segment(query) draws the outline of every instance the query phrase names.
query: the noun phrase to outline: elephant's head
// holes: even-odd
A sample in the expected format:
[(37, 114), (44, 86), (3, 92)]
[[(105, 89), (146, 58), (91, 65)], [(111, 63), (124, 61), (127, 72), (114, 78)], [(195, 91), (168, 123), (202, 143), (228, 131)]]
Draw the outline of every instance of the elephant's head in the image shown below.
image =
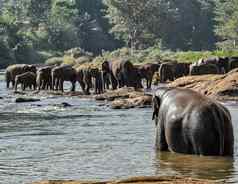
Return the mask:
[(102, 71), (106, 73), (109, 73), (110, 71), (109, 61), (104, 61), (102, 64)]
[(25, 65), (23, 68), (24, 71), (27, 72), (31, 72), (36, 73), (37, 71), (37, 70), (36, 66), (32, 65)]
[(152, 120), (155, 120), (155, 124), (157, 127), (158, 121), (159, 111), (161, 103), (162, 100), (165, 94), (169, 91), (175, 88), (163, 87), (161, 87), (157, 89), (153, 96), (152, 101), (152, 105), (153, 111)]

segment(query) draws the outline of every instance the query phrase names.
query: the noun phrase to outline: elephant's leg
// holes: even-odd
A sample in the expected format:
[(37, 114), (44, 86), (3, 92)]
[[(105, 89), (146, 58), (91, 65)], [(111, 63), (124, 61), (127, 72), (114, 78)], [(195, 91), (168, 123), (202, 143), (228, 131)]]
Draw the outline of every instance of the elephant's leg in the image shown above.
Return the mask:
[(56, 80), (56, 90), (58, 91), (59, 90), (60, 80), (58, 77)]
[(16, 80), (12, 80), (12, 87), (14, 88), (16, 82), (14, 81)]
[(52, 80), (49, 80), (48, 82), (50, 90), (53, 90)]
[(75, 90), (75, 83), (77, 82), (73, 81), (70, 83), (72, 83), (71, 92), (74, 92)]
[(15, 83), (14, 86), (14, 90), (17, 91), (17, 85), (19, 84)]
[(117, 80), (113, 77), (111, 77), (112, 88), (113, 90), (117, 89)]
[(160, 121), (156, 127), (156, 149), (162, 151), (168, 151), (168, 145), (166, 141), (165, 134), (164, 126), (158, 125), (161, 124)]
[(21, 84), (22, 86), (22, 91), (25, 91), (26, 87), (27, 86), (23, 83)]
[(62, 79), (59, 80), (59, 85), (60, 91), (64, 92), (64, 87), (63, 86), (64, 80)]
[(79, 81), (80, 86), (83, 92), (85, 93), (85, 85), (83, 81)]
[(6, 83), (6, 87), (9, 88), (10, 84), (10, 80), (7, 80)]

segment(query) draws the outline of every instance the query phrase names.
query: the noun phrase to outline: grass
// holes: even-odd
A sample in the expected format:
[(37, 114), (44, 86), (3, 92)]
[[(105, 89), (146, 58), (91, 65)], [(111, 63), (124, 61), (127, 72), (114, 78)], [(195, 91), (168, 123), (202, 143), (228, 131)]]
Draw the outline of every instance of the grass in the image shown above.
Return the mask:
[(137, 64), (151, 63), (162, 62), (165, 60), (175, 60), (179, 62), (185, 62), (192, 63), (197, 61), (201, 58), (207, 58), (217, 56), (221, 57), (234, 56), (238, 56), (238, 51), (223, 51), (219, 50), (209, 51), (185, 51), (187, 52), (181, 51), (176, 52), (168, 51), (162, 51), (158, 48), (154, 47), (143, 50), (139, 50), (135, 51), (132, 52), (129, 48), (123, 48), (110, 52), (105, 52), (100, 56), (95, 57), (92, 59), (87, 55), (81, 55), (80, 57), (76, 58), (73, 57), (68, 54), (66, 54), (60, 59), (57, 57), (53, 59), (53, 58), (47, 61), (47, 63), (57, 63), (62, 62), (66, 64), (74, 65), (78, 66), (83, 65), (91, 65), (96, 66), (100, 68), (102, 62), (106, 60), (110, 61), (115, 60), (121, 58), (125, 58), (129, 59), (132, 63)]

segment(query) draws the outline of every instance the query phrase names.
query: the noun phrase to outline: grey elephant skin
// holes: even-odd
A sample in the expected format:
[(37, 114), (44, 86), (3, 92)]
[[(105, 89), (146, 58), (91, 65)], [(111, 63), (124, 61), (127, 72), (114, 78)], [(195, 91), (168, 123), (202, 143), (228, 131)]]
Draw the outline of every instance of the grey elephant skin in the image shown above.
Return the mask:
[(32, 72), (27, 72), (22, 74), (16, 75), (15, 80), (15, 84), (14, 88), (16, 92), (17, 90), (18, 83), (19, 84), (21, 84), (23, 92), (27, 87), (31, 89), (33, 88), (35, 91), (36, 87), (36, 74)]
[(52, 85), (53, 89), (59, 90), (60, 89), (63, 93), (64, 89), (64, 81), (70, 81), (72, 85), (71, 90), (73, 93), (75, 90), (75, 86), (77, 78), (77, 73), (75, 69), (68, 65), (60, 65), (62, 66), (58, 66), (52, 69), (51, 75), (52, 77)]
[(37, 70), (35, 66), (34, 65), (20, 64), (13, 64), (15, 65), (11, 65), (6, 68), (5, 78), (6, 80), (7, 88), (9, 88), (11, 82), (13, 87), (15, 86), (15, 78), (16, 76), (27, 72), (31, 72), (36, 73), (36, 69)]
[(147, 63), (147, 64), (135, 66), (139, 69), (138, 70), (140, 75), (142, 79), (146, 79), (146, 85), (147, 89), (151, 89), (152, 80), (155, 72), (157, 72), (159, 70), (160, 64), (152, 63)]
[(141, 77), (138, 68), (135, 67), (129, 60), (125, 59), (117, 59), (119, 60), (109, 61), (104, 61), (102, 64), (102, 70), (104, 74), (109, 74), (110, 76), (112, 87), (112, 89), (117, 89), (118, 86), (120, 88), (125, 86), (130, 87), (139, 88), (143, 88), (142, 84), (141, 83)]
[(156, 149), (163, 151), (170, 151), (180, 153), (203, 155), (229, 156), (233, 156), (234, 139), (233, 132), (233, 128), (231, 120), (231, 116), (227, 108), (221, 104), (192, 90), (187, 89), (171, 88), (164, 87), (158, 89), (153, 96), (153, 118), (155, 121), (157, 130), (156, 137)]

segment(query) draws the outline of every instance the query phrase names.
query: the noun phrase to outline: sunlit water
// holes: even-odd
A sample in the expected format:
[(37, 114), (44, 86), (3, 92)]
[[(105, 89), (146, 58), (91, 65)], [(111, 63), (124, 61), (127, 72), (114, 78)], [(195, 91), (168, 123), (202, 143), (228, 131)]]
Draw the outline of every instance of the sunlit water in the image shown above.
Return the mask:
[[(52, 97), (42, 98), (40, 102), (21, 104), (14, 103), (15, 98), (10, 91), (6, 91), (4, 82), (0, 80), (0, 96), (4, 97), (0, 102), (0, 183), (7, 184), (14, 184), (29, 183), (36, 181), (54, 179), (106, 180), (111, 179), (124, 178), (129, 176), (148, 175), (175, 175), (224, 180), (231, 183), (238, 183), (238, 163), (237, 138), (238, 106), (235, 102), (226, 104), (232, 114), (235, 134), (235, 155), (234, 159), (214, 157), (203, 157), (179, 154), (167, 153), (156, 153), (154, 149), (154, 124), (151, 119), (151, 109), (112, 110), (106, 106), (102, 106), (94, 101), (87, 99), (82, 99), (75, 97)], [(58, 106), (61, 102), (67, 102), (73, 106), (65, 108)]]

